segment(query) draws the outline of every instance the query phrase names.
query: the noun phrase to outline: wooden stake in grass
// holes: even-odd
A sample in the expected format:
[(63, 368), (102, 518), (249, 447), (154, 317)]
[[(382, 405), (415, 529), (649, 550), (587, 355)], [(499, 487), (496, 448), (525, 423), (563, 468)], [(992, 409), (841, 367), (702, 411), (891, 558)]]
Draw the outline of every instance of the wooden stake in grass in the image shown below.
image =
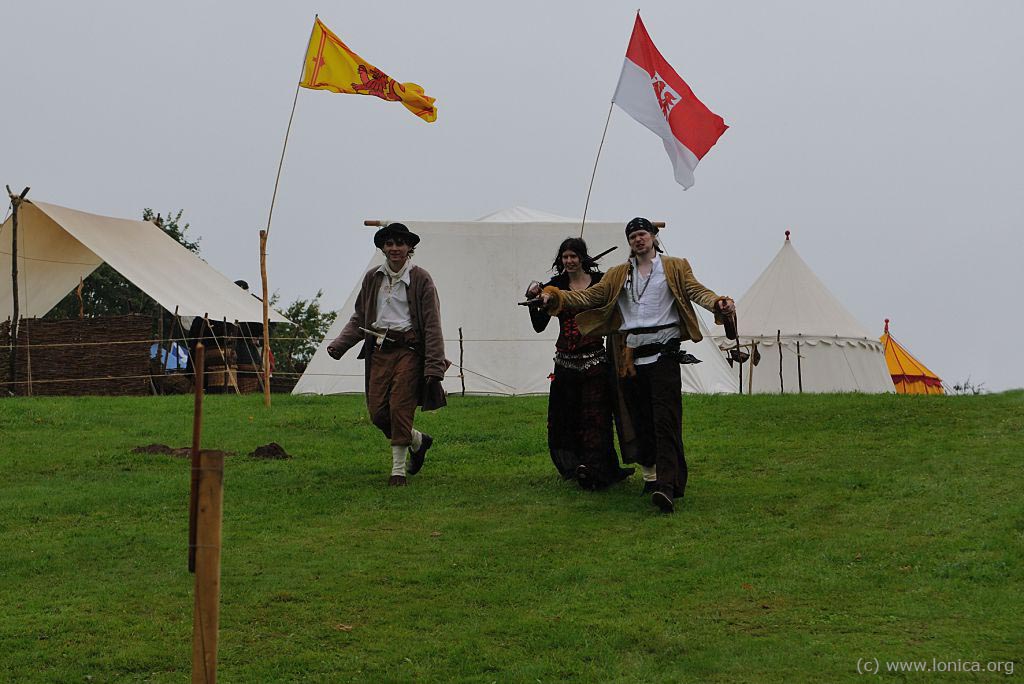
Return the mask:
[(200, 452), (202, 417), (203, 388), (205, 373), (205, 347), (201, 342), (197, 342), (193, 356), (193, 364), (195, 376), (193, 434), (191, 450), (191, 467), (189, 513), (188, 559), (188, 571), (195, 574), (196, 562), (198, 492), (200, 477)]
[(192, 680), (194, 684), (216, 683), (217, 652), (219, 623), (220, 555), (222, 531), (223, 477), (224, 453), (219, 451), (201, 451), (200, 458), (197, 516), (196, 562), (193, 637), (193, 657)]

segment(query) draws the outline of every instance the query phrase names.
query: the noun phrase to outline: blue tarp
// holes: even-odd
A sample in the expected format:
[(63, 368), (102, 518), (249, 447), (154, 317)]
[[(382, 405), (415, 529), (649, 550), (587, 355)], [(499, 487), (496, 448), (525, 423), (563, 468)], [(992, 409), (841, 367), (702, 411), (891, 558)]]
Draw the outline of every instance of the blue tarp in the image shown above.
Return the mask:
[(151, 359), (155, 359), (159, 356), (160, 363), (168, 370), (184, 370), (187, 368), (189, 357), (187, 350), (175, 342), (171, 344), (170, 352), (156, 343), (152, 345), (150, 351)]

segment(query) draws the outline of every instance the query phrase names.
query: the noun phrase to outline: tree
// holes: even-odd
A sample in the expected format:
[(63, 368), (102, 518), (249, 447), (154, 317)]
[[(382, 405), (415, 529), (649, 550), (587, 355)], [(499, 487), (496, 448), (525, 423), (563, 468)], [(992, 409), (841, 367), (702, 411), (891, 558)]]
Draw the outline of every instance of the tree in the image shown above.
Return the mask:
[[(93, 317), (137, 313), (153, 313), (160, 310), (159, 305), (141, 290), (105, 262), (85, 279), (82, 285), (82, 307), (85, 316)], [(144, 208), (142, 219), (146, 221), (152, 221), (166, 233), (191, 252), (198, 255), (200, 250), (199, 241), (190, 241), (187, 236), (189, 223), (181, 224), (183, 210), (167, 213), (166, 217), (156, 214), (149, 208)], [(78, 297), (74, 289), (43, 317), (49, 320), (77, 318), (79, 314), (79, 304)]]
[[(321, 312), (320, 299), (323, 295), (322, 289), (311, 299), (296, 299), (281, 313), (295, 324), (277, 324), (272, 328), (270, 344), (275, 358), (275, 371), (282, 373), (301, 373), (305, 368), (336, 318), (337, 312)], [(271, 298), (270, 305), (275, 306), (280, 299), (276, 292)]]

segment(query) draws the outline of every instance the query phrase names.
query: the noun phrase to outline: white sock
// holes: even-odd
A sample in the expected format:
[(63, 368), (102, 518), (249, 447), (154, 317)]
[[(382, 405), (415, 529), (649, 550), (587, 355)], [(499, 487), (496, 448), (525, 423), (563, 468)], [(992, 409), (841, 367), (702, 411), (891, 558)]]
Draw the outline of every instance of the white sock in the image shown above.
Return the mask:
[(421, 447), (423, 434), (416, 429), (412, 429), (411, 432), (412, 437), (410, 446), (413, 451), (417, 450)]
[(644, 482), (654, 482), (657, 480), (656, 473), (656, 466), (649, 466), (651, 467), (640, 465)]
[(391, 447), (392, 453), (392, 458), (393, 462), (391, 475), (406, 476), (406, 459), (408, 448), (408, 446), (393, 446)]

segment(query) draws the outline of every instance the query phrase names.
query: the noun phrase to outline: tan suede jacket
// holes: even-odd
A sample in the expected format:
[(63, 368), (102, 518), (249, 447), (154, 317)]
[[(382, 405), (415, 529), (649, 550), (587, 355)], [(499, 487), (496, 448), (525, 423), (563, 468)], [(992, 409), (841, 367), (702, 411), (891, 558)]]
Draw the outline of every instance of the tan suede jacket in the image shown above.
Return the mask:
[[(410, 283), (408, 287), (408, 296), (412, 326), (424, 349), (424, 377), (434, 376), (443, 379), (447, 366), (442, 332), (439, 301), (433, 280), (426, 270), (413, 264), (410, 269)], [(359, 330), (360, 327), (370, 329), (377, 316), (377, 295), (384, 277), (376, 267), (366, 273), (356, 300), (353, 314), (339, 335), (329, 346), (336, 351), (338, 358), (362, 340), (365, 344), (358, 358), (365, 358), (367, 347), (375, 342), (376, 338)]]
[[(576, 323), (583, 334), (607, 336), (620, 330), (622, 323), (622, 316), (617, 303), (632, 266), (632, 261), (612, 267), (599, 283), (585, 290), (577, 291), (561, 290), (555, 287), (546, 287), (543, 291), (553, 295), (546, 308), (549, 314), (556, 315), (564, 308), (583, 310), (576, 315)], [(715, 314), (715, 324), (722, 324), (720, 314), (713, 309), (719, 296), (696, 280), (687, 259), (660, 255), (667, 283), (672, 293), (680, 320), (679, 327), (681, 341), (701, 342), (702, 336), (692, 301)]]

